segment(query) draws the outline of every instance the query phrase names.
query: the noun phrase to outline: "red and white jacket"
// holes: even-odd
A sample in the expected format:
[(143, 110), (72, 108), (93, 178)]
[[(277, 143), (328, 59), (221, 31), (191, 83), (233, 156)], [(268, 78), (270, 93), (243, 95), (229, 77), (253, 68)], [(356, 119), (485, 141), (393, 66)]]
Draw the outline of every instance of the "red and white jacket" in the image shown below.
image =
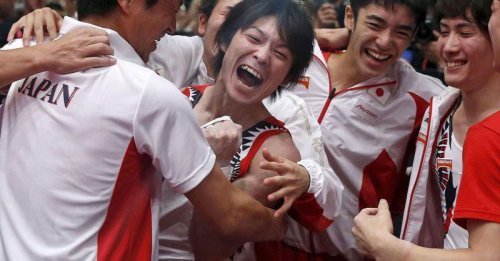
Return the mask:
[(435, 182), (432, 178), (432, 157), (436, 148), (439, 137), (439, 132), (447, 118), (453, 110), (457, 100), (460, 96), (460, 91), (452, 87), (448, 87), (444, 94), (438, 97), (432, 98), (431, 103), (424, 117), (418, 136), (410, 180), (409, 188), (406, 201), (401, 233), (401, 238), (421, 246), (436, 248), (442, 248), (445, 234), (444, 233), (441, 208), (441, 197)]
[(336, 93), (330, 83), (326, 60), (321, 54), (320, 50), (316, 47), (314, 60), (306, 74), (303, 84), (295, 87), (292, 91), (305, 100), (321, 124), (324, 143), (329, 165), (342, 182), (345, 188), (342, 195), (342, 208), (339, 215), (326, 231), (319, 233), (296, 226), (292, 223), (283, 242), (289, 246), (322, 256), (342, 256), (350, 260), (361, 259), (351, 232), (354, 216), (364, 207), (376, 207), (380, 198), (388, 199), (394, 214), (402, 213), (408, 178), (405, 174), (408, 157), (413, 148), (422, 118), (431, 97), (439, 94), (445, 88), (439, 80), (416, 72), (407, 64), (401, 61), (396, 62), (385, 75), (360, 83)]

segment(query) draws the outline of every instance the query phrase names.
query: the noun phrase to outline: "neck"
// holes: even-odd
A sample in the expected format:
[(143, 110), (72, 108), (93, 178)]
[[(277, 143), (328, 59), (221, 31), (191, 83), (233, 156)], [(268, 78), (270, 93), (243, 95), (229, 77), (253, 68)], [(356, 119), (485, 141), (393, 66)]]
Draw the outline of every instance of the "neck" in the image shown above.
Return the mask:
[(195, 111), (198, 117), (199, 123), (203, 124), (213, 119), (227, 115), (236, 123), (241, 125), (244, 129), (248, 129), (259, 121), (270, 115), (261, 102), (258, 104), (242, 104), (237, 102), (230, 98), (222, 82), (218, 80), (214, 85), (206, 89), (198, 104), (195, 108)]
[(337, 54), (333, 52), (327, 63), (332, 86), (338, 91), (344, 90), (366, 80), (368, 80), (361, 76), (361, 75), (348, 51), (344, 53)]
[(480, 122), (500, 109), (500, 79), (499, 74), (495, 74), (484, 82), (480, 82), (475, 88), (469, 88), (473, 91), (466, 91), (468, 90), (461, 91), (462, 101), (454, 114), (453, 119), (454, 136), (461, 145), (463, 145), (468, 129), (472, 126)]
[(106, 16), (98, 16), (92, 15), (80, 20), (83, 22), (95, 25), (101, 27), (110, 29), (115, 31), (122, 35), (122, 33), (119, 26), (117, 25), (121, 24), (113, 17), (116, 17), (112, 15)]
[(462, 91), (462, 103), (460, 107), (462, 107), (463, 113), (465, 120), (469, 126), (473, 125), (483, 120), (487, 117), (496, 112), (500, 109), (500, 73), (496, 73), (481, 87), (475, 89), (471, 91)]
[(114, 13), (111, 13), (104, 16), (100, 16), (92, 15), (85, 18), (80, 21), (88, 23), (105, 28), (110, 29), (118, 33), (124, 40), (128, 42), (143, 61), (145, 64), (149, 58), (149, 52), (141, 52), (137, 47), (132, 40), (133, 38), (130, 37), (130, 32), (126, 30), (127, 25), (125, 25), (126, 21), (123, 19), (121, 19), (121, 16)]
[(202, 56), (203, 62), (205, 65), (207, 69), (207, 75), (213, 79), (215, 78), (214, 65), (213, 66), (215, 58), (216, 57), (212, 57), (212, 54), (211, 56), (205, 48)]

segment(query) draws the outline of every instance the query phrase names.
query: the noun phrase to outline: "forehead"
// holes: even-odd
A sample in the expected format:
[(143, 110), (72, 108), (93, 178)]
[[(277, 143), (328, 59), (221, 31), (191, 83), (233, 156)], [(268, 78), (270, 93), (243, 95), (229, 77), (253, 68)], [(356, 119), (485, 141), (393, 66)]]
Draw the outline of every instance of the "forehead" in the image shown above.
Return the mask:
[[(151, 7), (156, 9), (157, 10), (165, 11), (166, 10), (177, 13), (180, 9), (181, 4), (182, 6), (183, 0), (158, 0), (158, 2), (154, 5)], [(144, 0), (145, 3), (148, 0)]]
[(477, 23), (473, 21), (473, 19), (470, 15), (470, 11), (468, 11), (467, 14), (467, 19), (463, 17), (443, 17), (439, 22), (440, 26), (453, 27), (478, 27)]
[(243, 0), (219, 0), (214, 7), (214, 10), (220, 10), (222, 9), (234, 7), (237, 4)]
[(276, 17), (270, 16), (266, 16), (268, 17), (263, 17), (259, 18), (253, 22), (254, 23), (249, 24), (248, 28), (259, 29), (257, 30), (264, 31), (276, 31), (278, 26)]
[(406, 25), (408, 26), (415, 27), (415, 16), (411, 9), (407, 6), (403, 4), (396, 3), (392, 5), (385, 6), (380, 4), (372, 3), (362, 8), (360, 8), (358, 16), (365, 19), (368, 17), (373, 18), (377, 18), (378, 20), (382, 20), (386, 22), (393, 22), (396, 24)]
[(279, 27), (278, 21), (276, 17), (272, 16), (266, 16), (268, 17), (263, 17), (258, 19), (250, 25), (249, 24), (248, 28), (243, 30), (248, 30), (250, 29), (255, 30), (260, 34), (264, 35), (271, 40), (282, 43), (284, 43), (285, 39), (283, 39), (283, 35)]
[(157, 2), (162, 3), (166, 6), (168, 6), (168, 8), (176, 10), (180, 9), (180, 7), (183, 3), (185, 1), (181, 0), (160, 0)]

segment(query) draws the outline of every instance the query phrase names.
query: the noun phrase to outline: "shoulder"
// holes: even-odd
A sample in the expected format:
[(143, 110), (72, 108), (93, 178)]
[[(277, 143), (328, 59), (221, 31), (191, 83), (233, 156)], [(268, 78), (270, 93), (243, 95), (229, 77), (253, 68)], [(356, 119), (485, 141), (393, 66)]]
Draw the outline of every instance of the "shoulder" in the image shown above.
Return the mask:
[(151, 53), (150, 58), (151, 61), (156, 62), (162, 61), (164, 62), (170, 60), (174, 56), (176, 57), (180, 55), (184, 52), (194, 50), (203, 50), (203, 43), (201, 38), (197, 36), (185, 36), (177, 35), (173, 36), (168, 34), (163, 37), (157, 42), (157, 48)]
[(283, 90), (279, 96), (273, 101), (269, 98), (264, 99), (263, 103), (264, 103), (267, 109), (270, 110), (272, 115), (280, 119), (274, 112), (278, 113), (282, 113), (286, 111), (286, 114), (292, 114), (296, 112), (301, 106), (305, 106), (306, 102), (301, 98), (295, 94), (287, 90)]
[[(495, 147), (500, 146), (500, 111), (488, 117), (479, 123), (471, 127), (470, 128), (467, 134), (465, 142), (469, 147), (478, 147), (491, 146)], [(500, 150), (500, 147), (496, 149)]]
[(300, 160), (300, 154), (294, 143), (290, 134), (286, 132), (283, 132), (278, 134), (271, 136), (264, 141), (261, 148), (267, 148), (270, 152), (274, 154), (285, 158), (292, 161), (296, 162)]
[[(201, 37), (195, 36), (170, 35), (167, 34), (158, 41), (157, 45), (161, 52), (162, 47), (163, 48), (167, 48), (172, 47), (172, 45), (180, 46), (182, 45), (197, 46), (202, 47), (203, 43)], [(153, 52), (154, 53), (157, 51)]]
[[(141, 104), (150, 107), (161, 109), (165, 109), (168, 111), (174, 111), (176, 108), (184, 106), (183, 103), (187, 103), (187, 97), (170, 81), (158, 75), (149, 69), (132, 63), (127, 63), (126, 68), (121, 68), (121, 70), (128, 83), (135, 85), (137, 89), (141, 87), (142, 91)], [(117, 62), (117, 66), (122, 66), (121, 62)]]
[(496, 164), (500, 165), (500, 158), (498, 158), (500, 151), (500, 112), (496, 112), (481, 122), (469, 128), (464, 143), (464, 163), (471, 163), (476, 166), (484, 167), (488, 165)]
[(393, 68), (393, 72), (398, 81), (399, 87), (404, 90), (414, 93), (420, 96), (426, 100), (430, 100), (430, 97), (440, 95), (447, 87), (438, 79), (415, 71), (413, 67), (405, 62), (401, 61), (397, 61)]
[[(294, 144), (290, 133), (285, 127), (284, 123), (274, 117), (268, 117), (262, 122), (268, 125), (269, 130), (274, 134), (269, 136), (263, 143), (263, 147), (267, 147), (270, 151), (279, 155), (281, 154), (290, 155), (294, 155), (296, 150), (298, 154), (298, 152)], [(282, 150), (290, 150), (286, 152)], [(282, 153), (276, 153), (280, 151)]]
[(481, 130), (490, 132), (495, 136), (500, 137), (500, 111), (497, 111), (497, 112), (491, 115), (485, 119), (481, 122), (471, 128), (470, 132), (481, 131)]

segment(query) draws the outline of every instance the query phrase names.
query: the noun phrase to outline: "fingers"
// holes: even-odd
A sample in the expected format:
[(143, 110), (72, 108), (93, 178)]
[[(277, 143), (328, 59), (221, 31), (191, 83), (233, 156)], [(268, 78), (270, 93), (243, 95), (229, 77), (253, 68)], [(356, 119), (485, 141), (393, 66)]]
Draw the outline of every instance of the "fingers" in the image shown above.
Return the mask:
[(285, 183), (284, 177), (283, 177), (279, 175), (277, 176), (275, 176), (267, 178), (264, 179), (263, 182), (265, 185), (280, 186), (284, 185)]
[(71, 32), (75, 32), (75, 33), (84, 35), (88, 37), (101, 36), (106, 36), (107, 38), (107, 32), (101, 29), (95, 28), (80, 28), (73, 31)]
[(82, 57), (89, 57), (96, 56), (94, 57), (101, 56), (107, 56), (112, 55), (114, 54), (114, 50), (108, 45), (101, 43), (96, 43), (98, 44), (94, 44), (84, 47), (80, 50), (82, 54)]
[[(32, 13), (34, 14), (33, 21), (34, 22), (33, 29), (37, 44), (39, 44), (43, 43), (45, 37), (44, 36), (44, 27), (45, 23), (44, 18), (45, 17), (41, 12), (40, 14), (40, 10), (36, 10)], [(30, 34), (31, 37), (31, 32), (29, 32)]]
[[(82, 63), (82, 68), (86, 69), (90, 68), (99, 67), (104, 67), (113, 65), (116, 63), (116, 59), (111, 57), (91, 57), (84, 59)], [(79, 69), (82, 70), (84, 69)]]
[(358, 241), (361, 236), (361, 234), (359, 230), (358, 230), (356, 226), (354, 226), (351, 231), (352, 231), (353, 234), (356, 240)]
[(33, 16), (30, 12), (30, 14), (26, 15), (26, 21), (25, 25), (23, 29), (23, 35), (22, 37), (24, 46), (29, 46), (31, 36), (33, 29)]
[(15, 36), (16, 36), (17, 32), (22, 31), (20, 30), (24, 27), (25, 17), (22, 17), (20, 20), (13, 24), (8, 34), (7, 41), (9, 42), (13, 40), (14, 40)]
[(261, 162), (260, 163), (260, 167), (261, 169), (273, 171), (278, 173), (279, 174), (285, 173), (288, 172), (292, 172), (292, 167), (282, 162), (275, 162), (263, 161)]
[[(284, 198), (291, 195), (291, 191), (292, 193), (294, 190), (293, 188), (287, 187), (282, 187), (282, 188), (268, 195), (267, 199), (271, 202), (275, 201), (279, 199)], [(292, 197), (295, 198), (295, 197), (296, 196)], [(292, 198), (291, 196), (290, 198)]]
[(109, 45), (109, 38), (105, 30), (94, 28), (78, 28), (80, 29), (73, 30), (67, 33), (64, 38), (69, 40), (70, 42), (70, 39), (74, 39), (75, 43), (83, 47), (84, 46), (100, 43), (104, 44)]
[(219, 139), (218, 130), (214, 125), (209, 125), (202, 129), (204, 134), (207, 139), (210, 138), (214, 138)]
[(53, 40), (58, 37), (58, 33), (62, 25), (62, 18), (53, 10), (49, 8), (41, 8), (43, 9), (38, 9), (24, 16), (12, 26), (9, 32), (7, 40), (12, 41), (15, 37), (16, 33), (22, 29), (23, 29), (23, 35), (22, 33), (23, 42), (25, 46), (29, 45), (30, 40), (34, 32), (37, 43), (43, 42), (44, 38), (45, 30), (47, 31), (51, 40)]
[(293, 202), (292, 200), (285, 200), (283, 205), (277, 210), (274, 212), (274, 216), (277, 217), (283, 216), (291, 207)]
[[(57, 38), (59, 30), (59, 27), (58, 22), (62, 23), (62, 19), (56, 19), (60, 17), (55, 11), (51, 10), (50, 10), (51, 12), (44, 13), (43, 16), (44, 16), (46, 29), (48, 33), (51, 40), (53, 40)], [(58, 21), (53, 20), (55, 19)]]
[(285, 159), (279, 156), (272, 154), (267, 148), (263, 148), (262, 150), (262, 154), (264, 158), (267, 162), (274, 162), (281, 163), (285, 162)]

